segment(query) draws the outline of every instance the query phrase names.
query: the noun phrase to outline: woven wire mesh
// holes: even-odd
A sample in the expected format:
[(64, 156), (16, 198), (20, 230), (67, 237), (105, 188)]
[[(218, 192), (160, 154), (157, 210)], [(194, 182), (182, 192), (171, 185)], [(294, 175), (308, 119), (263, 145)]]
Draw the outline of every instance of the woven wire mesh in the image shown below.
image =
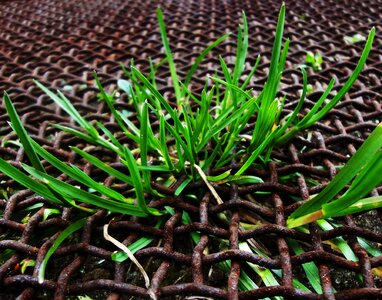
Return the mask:
[[(298, 65), (304, 63), (306, 51), (320, 52), (324, 59), (321, 71), (308, 73), (314, 92), (307, 96), (306, 109), (312, 106), (332, 76), (337, 78), (336, 89), (343, 83), (354, 68), (362, 49), (362, 43), (346, 44), (343, 37), (359, 33), (366, 35), (371, 26), (376, 26), (377, 36), (366, 68), (355, 85), (341, 103), (311, 131), (302, 133), (290, 146), (272, 154), (275, 159), (265, 170), (251, 169), (249, 173), (263, 177), (264, 184), (226, 187), (215, 186), (226, 202), (218, 206), (201, 181), (191, 184), (188, 188), (200, 191), (201, 198), (195, 201), (174, 196), (174, 188), (156, 187), (169, 196), (150, 204), (159, 208), (171, 205), (176, 211), (159, 229), (155, 227), (155, 221), (124, 216), (110, 223), (110, 233), (128, 246), (141, 237), (152, 237), (154, 242), (135, 254), (147, 271), (151, 280), (151, 292), (162, 298), (183, 298), (188, 295), (218, 299), (251, 299), (278, 296), (299, 299), (341, 299), (382, 298), (382, 285), (379, 276), (382, 257), (370, 254), (360, 242), (360, 238), (379, 248), (382, 241), (381, 211), (373, 211), (357, 216), (348, 216), (338, 221), (342, 226), (325, 231), (315, 224), (309, 225), (309, 233), (285, 228), (285, 219), (296, 207), (294, 197), (307, 199), (321, 190), (333, 178), (337, 166), (348, 159), (376, 125), (382, 114), (381, 104), (381, 1), (291, 1), (287, 6), (286, 36), (291, 37), (291, 47), (281, 91), (287, 96), (286, 110), (293, 108), (302, 87)], [(76, 125), (39, 90), (31, 79), (37, 79), (49, 87), (63, 89), (79, 111), (92, 120), (98, 120), (115, 129), (115, 123), (102, 102), (97, 102), (97, 92), (92, 75), (93, 69), (99, 73), (103, 84), (110, 90), (117, 90), (116, 79), (124, 77), (120, 64), (128, 65), (133, 57), (137, 67), (144, 72), (149, 71), (148, 58), (158, 61), (164, 57), (155, 14), (156, 6), (161, 5), (165, 14), (168, 33), (180, 77), (184, 77), (192, 62), (204, 47), (226, 32), (235, 32), (244, 9), (249, 21), (250, 43), (248, 65), (253, 65), (259, 52), (263, 57), (251, 87), (257, 91), (265, 83), (279, 3), (259, 1), (77, 1), (0, 1), (0, 90), (7, 90), (32, 137), (64, 161), (79, 163), (79, 159), (70, 151), (69, 146), (88, 147), (81, 141), (48, 125), (54, 123)], [(54, 206), (0, 174), (1, 192), (11, 194), (10, 200), (1, 199), (0, 246), (2, 257), (0, 268), (0, 298), (37, 299), (62, 299), (86, 294), (95, 299), (128, 299), (132, 297), (148, 298), (148, 293), (140, 274), (130, 262), (114, 263), (110, 256), (117, 248), (102, 238), (102, 226), (113, 218), (102, 210), (90, 216), (84, 228), (61, 245), (50, 260), (44, 283), (39, 283), (37, 277), (38, 266), (60, 232), (70, 224), (76, 211), (66, 208), (44, 220), (44, 210)], [(259, 288), (245, 291), (239, 288), (239, 277), (243, 270), (255, 278), (259, 278), (248, 266), (248, 261), (263, 269), (282, 270), (278, 285), (264, 285), (259, 281)], [(201, 88), (207, 75), (218, 71), (217, 53), (232, 61), (236, 43), (233, 37), (213, 51), (202, 64), (193, 84), (196, 91)], [(6, 122), (7, 118), (3, 104), (0, 109), (0, 155), (16, 164), (25, 159), (23, 150), (11, 144), (16, 138)], [(318, 269), (322, 295), (310, 287), (310, 291), (297, 290), (292, 283), (296, 278), (308, 285), (301, 266), (313, 261)], [(344, 238), (359, 260), (348, 260), (332, 245), (335, 238)], [(164, 95), (171, 98), (173, 90), (169, 85), (170, 72), (164, 67), (159, 70), (158, 82)], [(266, 256), (239, 250), (239, 241), (254, 243), (266, 252)], [(113, 178), (107, 178), (89, 165), (83, 166), (87, 173), (109, 185), (113, 184)], [(112, 163), (118, 159), (95, 146), (87, 150)], [(288, 239), (304, 244), (303, 253), (294, 253), (288, 245)], [(37, 265), (21, 273), (21, 261), (27, 258), (35, 260)], [(240, 221), (258, 223), (257, 228), (245, 230), (238, 225)], [(193, 218), (191, 224), (185, 225), (181, 222), (183, 210)], [(194, 245), (191, 238), (193, 231), (201, 234), (200, 242)], [(232, 266), (225, 273), (218, 265), (229, 260)], [(218, 216), (223, 212), (231, 218), (226, 225)], [(44, 205), (28, 212), (26, 208), (39, 203)], [(219, 244), (222, 239), (230, 242), (226, 250)], [(121, 103), (121, 108), (131, 109), (130, 105)], [(271, 193), (259, 196), (258, 191)], [(378, 196), (380, 188), (372, 192)], [(127, 186), (119, 186), (122, 192)]]

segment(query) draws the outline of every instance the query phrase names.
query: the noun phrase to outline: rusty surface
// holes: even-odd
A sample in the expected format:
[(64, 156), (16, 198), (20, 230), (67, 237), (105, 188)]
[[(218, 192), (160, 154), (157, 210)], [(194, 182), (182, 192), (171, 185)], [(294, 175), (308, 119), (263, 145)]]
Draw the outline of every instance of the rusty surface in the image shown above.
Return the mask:
[[(71, 209), (63, 209), (61, 214), (43, 220), (43, 210), (54, 206), (0, 174), (1, 189), (14, 194), (7, 201), (0, 195), (0, 251), (2, 259), (0, 267), (0, 299), (63, 299), (86, 294), (95, 299), (129, 299), (133, 297), (149, 298), (149, 293), (169, 299), (197, 296), (218, 299), (251, 299), (280, 296), (290, 299), (382, 299), (381, 271), (382, 257), (370, 255), (359, 241), (360, 237), (378, 247), (382, 244), (382, 212), (376, 211), (357, 216), (349, 216), (338, 221), (342, 226), (324, 232), (315, 223), (309, 226), (310, 234), (285, 227), (285, 219), (298, 206), (291, 198), (298, 197), (305, 200), (322, 189), (335, 174), (337, 165), (346, 161), (382, 117), (381, 103), (382, 45), (382, 1), (314, 1), (300, 0), (287, 3), (286, 36), (291, 37), (291, 46), (281, 92), (288, 95), (287, 109), (294, 108), (302, 85), (297, 65), (304, 63), (306, 51), (319, 51), (324, 58), (323, 71), (309, 71), (309, 82), (315, 87), (305, 103), (308, 110), (317, 99), (324, 83), (328, 83), (332, 75), (337, 77), (336, 89), (342, 84), (355, 66), (362, 49), (362, 43), (346, 44), (343, 37), (359, 33), (366, 36), (371, 26), (376, 26), (377, 34), (367, 66), (348, 95), (324, 120), (316, 125), (310, 139), (306, 131), (288, 147), (274, 153), (274, 157), (285, 163), (273, 163), (265, 170), (249, 170), (254, 175), (261, 176), (265, 183), (238, 187), (215, 187), (223, 195), (230, 195), (223, 204), (217, 204), (202, 182), (193, 183), (187, 188), (205, 191), (200, 201), (190, 202), (174, 195), (174, 188), (154, 187), (169, 196), (151, 203), (152, 207), (172, 206), (176, 213), (160, 228), (154, 228), (155, 221), (124, 217), (110, 223), (110, 233), (128, 246), (142, 236), (155, 238), (150, 245), (135, 254), (147, 271), (152, 283), (148, 292), (140, 272), (127, 261), (118, 264), (111, 260), (111, 253), (117, 249), (102, 238), (102, 226), (113, 219), (102, 210), (88, 218), (86, 226), (58, 249), (49, 264), (44, 282), (38, 283), (37, 269), (49, 248), (62, 230), (72, 223), (77, 213)], [(164, 11), (170, 40), (180, 76), (184, 77), (192, 61), (205, 46), (226, 32), (235, 32), (243, 9), (248, 16), (250, 37), (249, 64), (253, 65), (259, 52), (263, 56), (252, 87), (259, 90), (265, 81), (279, 3), (260, 1), (124, 1), (120, 0), (86, 1), (74, 0), (62, 1), (0, 1), (0, 91), (7, 90), (30, 134), (62, 160), (76, 163), (76, 156), (69, 151), (69, 144), (84, 147), (82, 142), (49, 126), (50, 123), (75, 124), (35, 86), (32, 79), (37, 79), (50, 87), (63, 89), (78, 109), (90, 119), (102, 121), (112, 128), (115, 124), (102, 103), (96, 101), (97, 92), (92, 75), (93, 69), (98, 72), (103, 83), (110, 90), (117, 89), (116, 80), (124, 76), (119, 64), (129, 64), (132, 58), (143, 72), (148, 71), (148, 58), (158, 61), (164, 56), (155, 15), (156, 5), (161, 5)], [(256, 280), (257, 275), (249, 270), (247, 262), (282, 272), (278, 287), (261, 284), (258, 289), (244, 291), (239, 289), (238, 280), (244, 270)], [(0, 155), (16, 164), (24, 159), (24, 152), (8, 142), (15, 138), (8, 125), (4, 106), (0, 105)], [(206, 76), (217, 69), (217, 53), (228, 59), (234, 55), (235, 37), (215, 49), (202, 64), (193, 86), (196, 91), (203, 85)], [(293, 288), (293, 278), (307, 283), (301, 265), (313, 261), (318, 268), (323, 294)], [(327, 242), (340, 237), (345, 238), (359, 261), (348, 260)], [(267, 257), (239, 250), (239, 241), (256, 242), (270, 252)], [(163, 93), (171, 99), (171, 89), (168, 85), (169, 71), (161, 67), (158, 81)], [(238, 225), (249, 215), (255, 216), (261, 226), (245, 230)], [(304, 244), (304, 253), (294, 254), (288, 245), (288, 238)], [(36, 260), (36, 266), (27, 268), (25, 273), (20, 272), (20, 263), (27, 258)], [(192, 224), (183, 225), (180, 216), (184, 210), (192, 217)], [(255, 203), (250, 199), (258, 191), (272, 192)], [(219, 271), (219, 262), (231, 261), (229, 272)], [(193, 232), (200, 232), (201, 238), (197, 245), (190, 241)], [(218, 217), (223, 212), (230, 216), (230, 224), (224, 224)], [(219, 248), (219, 239), (224, 239), (230, 245), (224, 251)], [(337, 281), (340, 275), (353, 284), (341, 286)], [(37, 203), (44, 203), (43, 207), (29, 211), (24, 210)], [(103, 157), (110, 154), (95, 148), (92, 153)], [(90, 175), (101, 176), (89, 166), (83, 166)], [(295, 178), (292, 184), (284, 179), (289, 176)], [(103, 178), (106, 185), (114, 179)], [(132, 108), (127, 104), (121, 104), (121, 108)], [(239, 165), (234, 164), (229, 168), (238, 169)], [(378, 187), (373, 194), (382, 192)], [(218, 174), (221, 170), (211, 170)]]

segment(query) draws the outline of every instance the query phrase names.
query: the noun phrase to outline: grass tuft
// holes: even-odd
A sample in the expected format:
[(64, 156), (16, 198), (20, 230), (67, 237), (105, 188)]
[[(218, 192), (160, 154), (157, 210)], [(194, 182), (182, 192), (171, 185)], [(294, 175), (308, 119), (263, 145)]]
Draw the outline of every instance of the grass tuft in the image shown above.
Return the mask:
[[(248, 21), (243, 11), (242, 22), (238, 29), (236, 55), (233, 67), (219, 55), (222, 78), (216, 74), (207, 78), (203, 89), (200, 95), (193, 93), (191, 86), (193, 77), (204, 58), (217, 46), (226, 40), (229, 35), (224, 35), (209, 45), (196, 59), (182, 82), (179, 78), (167, 34), (162, 10), (158, 8), (157, 15), (160, 32), (166, 57), (157, 64), (150, 60), (150, 72), (146, 75), (137, 69), (132, 61), (130, 66), (122, 66), (126, 78), (117, 80), (120, 91), (124, 92), (135, 111), (121, 111), (116, 108), (117, 93), (107, 93), (95, 72), (94, 77), (99, 90), (99, 100), (105, 102), (119, 129), (118, 135), (99, 122), (88, 121), (60, 91), (56, 93), (36, 81), (36, 85), (41, 89), (75, 121), (78, 127), (74, 128), (53, 124), (57, 129), (70, 133), (86, 142), (103, 148), (113, 153), (125, 170), (118, 169), (82, 149), (75, 147), (70, 148), (95, 168), (128, 186), (126, 193), (121, 193), (92, 178), (77, 166), (65, 164), (31, 138), (25, 129), (7, 93), (2, 97), (13, 128), (29, 160), (17, 167), (0, 158), (0, 171), (52, 203), (81, 210), (82, 217), (62, 232), (48, 252), (39, 270), (39, 282), (44, 281), (44, 272), (48, 259), (66, 238), (85, 225), (84, 214), (94, 213), (97, 209), (104, 209), (109, 212), (138, 217), (155, 218), (157, 227), (162, 226), (166, 217), (176, 212), (168, 205), (162, 210), (150, 207), (151, 201), (162, 197), (163, 189), (177, 197), (200, 199), (201, 190), (189, 190), (188, 185), (199, 180), (205, 194), (208, 189), (219, 204), (225, 201), (213, 186), (220, 185), (228, 186), (263, 183), (262, 179), (249, 173), (247, 169), (257, 167), (264, 168), (273, 159), (272, 150), (287, 144), (298, 134), (322, 119), (345, 95), (358, 77), (367, 60), (375, 34), (375, 28), (371, 29), (360, 58), (354, 71), (338, 92), (333, 91), (334, 77), (329, 83), (316, 104), (301, 118), (301, 112), (308, 89), (307, 72), (302, 68), (302, 94), (292, 113), (285, 115), (283, 111), (286, 96), (278, 97), (290, 41), (283, 38), (286, 8), (283, 3), (279, 13), (267, 81), (258, 93), (249, 88), (261, 59), (259, 55), (247, 76), (245, 72), (249, 43)], [(325, 189), (291, 214), (287, 222), (287, 226), (307, 230), (303, 225), (322, 218), (326, 219), (376, 208), (382, 207), (382, 197), (366, 197), (382, 180), (382, 125), (380, 124)], [(161, 94), (156, 81), (156, 72), (163, 64), (168, 64), (176, 102), (174, 106)], [(257, 275), (264, 286), (280, 285), (281, 270), (267, 270), (253, 264), (248, 264), (249, 270)], [(124, 252), (113, 253), (113, 260), (124, 261), (133, 252), (147, 246), (154, 240), (146, 236), (132, 244), (130, 248), (122, 247)], [(321, 292), (317, 268), (314, 263), (307, 263), (302, 266), (310, 284), (317, 293)], [(357, 259), (344, 239), (336, 238), (330, 243), (347, 258), (353, 260)], [(72, 184), (60, 180), (45, 171), (42, 161), (76, 181)], [(239, 283), (242, 290), (257, 288), (259, 284), (243, 272)], [(265, 253), (255, 244), (240, 243), (240, 249), (266, 258)], [(289, 240), (289, 245), (297, 255), (305, 250), (297, 241)], [(310, 54), (309, 63), (319, 69), (323, 59)], [(320, 220), (319, 224), (323, 230), (331, 230), (337, 223)], [(191, 218), (185, 211), (182, 216), (182, 224), (192, 224)], [(200, 243), (200, 233), (194, 231), (191, 235), (194, 244)], [(305, 291), (309, 289), (295, 279), (292, 285)], [(220, 213), (221, 222), (228, 222), (229, 216), (224, 213)], [(221, 262), (221, 268), (229, 270), (230, 262)], [(362, 240), (372, 254), (377, 252), (373, 247)], [(210, 173), (219, 168), (225, 168), (220, 174)], [(343, 189), (350, 184), (349, 188), (342, 194)], [(131, 115), (137, 116), (134, 120), (129, 119)], [(233, 164), (240, 166), (233, 170)], [(183, 178), (178, 183), (176, 178)]]

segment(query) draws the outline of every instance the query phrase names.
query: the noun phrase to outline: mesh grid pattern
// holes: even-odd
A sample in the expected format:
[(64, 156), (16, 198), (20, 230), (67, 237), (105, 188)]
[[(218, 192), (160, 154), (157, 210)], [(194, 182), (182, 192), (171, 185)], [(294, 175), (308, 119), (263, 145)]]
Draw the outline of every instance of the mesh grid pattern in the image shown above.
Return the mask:
[[(346, 161), (356, 150), (381, 118), (381, 66), (382, 48), (381, 1), (312, 1), (300, 0), (287, 3), (286, 36), (291, 38), (291, 47), (281, 91), (288, 96), (287, 110), (293, 108), (302, 87), (298, 64), (304, 63), (306, 51), (319, 51), (324, 58), (323, 70), (319, 72), (308, 71), (309, 81), (315, 90), (306, 101), (306, 109), (310, 108), (322, 91), (321, 83), (328, 83), (332, 75), (337, 77), (337, 89), (351, 73), (362, 50), (363, 43), (347, 45), (342, 37), (361, 33), (366, 36), (371, 26), (376, 26), (377, 34), (367, 66), (351, 91), (327, 117), (315, 126), (310, 140), (305, 132), (286, 148), (274, 153), (274, 157), (285, 163), (271, 163), (266, 170), (251, 169), (250, 173), (264, 178), (264, 184), (226, 187), (216, 186), (217, 191), (226, 196), (223, 204), (218, 205), (201, 182), (192, 183), (188, 188), (205, 190), (204, 196), (193, 202), (174, 196), (174, 188), (156, 187), (168, 196), (150, 204), (161, 209), (168, 204), (176, 210), (158, 230), (152, 221), (125, 216), (110, 224), (110, 233), (127, 245), (144, 236), (155, 238), (150, 245), (136, 253), (136, 257), (146, 267), (151, 280), (150, 292), (162, 298), (174, 299), (194, 295), (216, 299), (253, 299), (283, 295), (287, 299), (382, 299), (382, 283), (375, 270), (382, 265), (382, 257), (370, 255), (360, 243), (359, 237), (377, 246), (382, 243), (382, 213), (378, 211), (341, 219), (342, 226), (324, 232), (315, 224), (309, 225), (310, 234), (285, 227), (285, 219), (296, 207), (292, 197), (307, 198), (323, 189), (335, 174), (337, 165)], [(37, 79), (49, 87), (64, 89), (77, 108), (90, 119), (99, 120), (111, 127), (116, 125), (104, 106), (96, 100), (97, 91), (92, 76), (93, 69), (98, 72), (104, 85), (111, 90), (117, 88), (116, 79), (123, 77), (120, 64), (128, 64), (132, 58), (143, 72), (148, 71), (148, 58), (158, 61), (164, 57), (155, 14), (158, 3), (164, 10), (168, 33), (180, 77), (184, 77), (190, 65), (204, 47), (226, 32), (235, 32), (244, 9), (249, 22), (250, 44), (248, 64), (253, 65), (259, 52), (263, 57), (251, 86), (257, 91), (265, 83), (279, 3), (256, 1), (140, 1), (105, 0), (101, 1), (0, 1), (0, 90), (7, 90), (31, 136), (64, 161), (75, 162), (79, 159), (69, 150), (69, 145), (85, 146), (77, 139), (50, 127), (49, 123), (75, 124), (38, 89), (31, 79)], [(113, 218), (102, 210), (89, 217), (85, 227), (56, 251), (48, 267), (46, 279), (40, 284), (37, 278), (37, 268), (59, 233), (72, 222), (73, 209), (64, 208), (61, 214), (43, 220), (44, 208), (55, 207), (0, 174), (1, 188), (15, 191), (8, 201), (0, 199), (1, 216), (0, 221), (0, 251), (10, 253), (0, 266), (0, 299), (59, 299), (86, 294), (98, 299), (129, 299), (133, 297), (148, 298), (148, 292), (138, 271), (128, 262), (116, 263), (111, 260), (111, 253), (117, 249), (102, 239), (102, 226)], [(264, 286), (248, 291), (241, 291), (238, 286), (240, 273), (248, 270), (247, 261), (264, 268), (281, 270), (280, 286)], [(233, 37), (214, 50), (202, 64), (194, 82), (194, 90), (201, 89), (207, 74), (216, 71), (218, 64), (216, 53), (222, 54), (228, 61), (234, 54), (236, 41)], [(5, 142), (16, 138), (6, 123), (8, 119), (3, 104), (0, 108), (0, 155), (16, 163), (24, 160), (24, 152)], [(293, 288), (293, 278), (302, 279), (302, 264), (313, 261), (318, 267), (322, 294)], [(349, 260), (330, 246), (329, 241), (339, 237), (344, 238), (358, 258), (357, 262)], [(267, 257), (239, 250), (240, 240), (258, 244), (269, 252)], [(160, 68), (158, 81), (164, 94), (170, 98), (172, 89), (168, 86), (169, 70)], [(238, 223), (253, 216), (263, 221), (256, 229), (244, 230)], [(361, 284), (340, 287), (336, 282), (338, 274), (348, 274), (353, 283), (359, 277)], [(43, 207), (30, 214), (26, 223), (21, 218), (23, 209), (37, 203), (44, 203)], [(293, 253), (288, 245), (288, 238), (305, 244), (304, 253)], [(21, 274), (19, 265), (24, 258), (36, 259), (36, 266)], [(266, 201), (251, 201), (251, 197), (259, 190), (272, 192)], [(192, 216), (192, 224), (182, 226), (181, 217), (184, 210)], [(116, 158), (95, 147), (92, 152), (113, 162)], [(218, 264), (227, 260), (232, 262), (228, 273), (219, 271)], [(201, 233), (200, 243), (193, 245), (189, 236), (194, 232)], [(229, 240), (229, 248), (223, 251), (218, 246), (218, 239)], [(83, 168), (92, 176), (103, 177), (88, 164)], [(222, 211), (231, 217), (228, 225), (218, 219)], [(105, 184), (113, 184), (113, 178), (102, 178)], [(293, 185), (284, 179), (295, 175)], [(378, 196), (380, 188), (372, 192)], [(120, 104), (128, 110), (130, 105)]]

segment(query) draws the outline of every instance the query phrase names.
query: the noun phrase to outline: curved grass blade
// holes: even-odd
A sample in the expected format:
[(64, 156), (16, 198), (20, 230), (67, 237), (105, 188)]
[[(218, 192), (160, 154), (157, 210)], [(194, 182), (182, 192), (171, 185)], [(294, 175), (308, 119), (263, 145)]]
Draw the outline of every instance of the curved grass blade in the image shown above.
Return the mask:
[(52, 202), (63, 206), (63, 202), (52, 193), (52, 191), (44, 185), (33, 179), (28, 176), (4, 160), (0, 158), (0, 171), (11, 178), (35, 193)]
[(137, 137), (132, 134), (126, 127), (123, 122), (119, 111), (116, 110), (114, 106), (112, 96), (111, 96), (107, 94), (99, 80), (98, 76), (96, 72), (92, 72), (95, 79), (97, 85), (100, 91), (102, 98), (106, 103), (108, 107), (115, 119), (118, 124), (126, 136), (136, 142), (138, 141)]
[(121, 156), (123, 154), (118, 147), (111, 143), (103, 139), (99, 138), (95, 139), (80, 131), (69, 127), (57, 124), (51, 124), (51, 126), (71, 134), (87, 142), (104, 147), (116, 153)]
[(95, 138), (98, 136), (98, 132), (94, 126), (79, 114), (79, 113), (67, 98), (59, 91), (57, 91), (59, 95), (57, 95), (51, 91), (46, 87), (39, 82), (35, 80), (34, 79), (34, 83), (43, 91), (58, 105), (68, 113), (79, 125), (89, 133), (91, 137)]
[(244, 163), (240, 169), (235, 173), (235, 176), (239, 176), (243, 174), (252, 164), (264, 151), (267, 147), (272, 141), (275, 135), (276, 131), (273, 131), (256, 149), (248, 158)]
[(259, 62), (260, 64), (261, 57), (262, 56), (258, 55), (254, 66), (249, 74), (246, 78), (244, 82), (241, 87), (242, 91), (243, 90), (247, 87), (250, 82), (250, 81), (252, 78), (257, 69)]
[(103, 195), (107, 196), (118, 201), (126, 203), (125, 197), (121, 194), (95, 181), (88, 175), (77, 167), (75, 166), (70, 167), (50, 153), (42, 147), (32, 140), (32, 145), (35, 151), (43, 158), (53, 166), (73, 179), (95, 190)]
[(49, 249), (46, 254), (38, 270), (38, 280), (40, 284), (42, 284), (45, 278), (45, 272), (47, 264), (50, 258), (61, 244), (69, 237), (75, 232), (79, 230), (84, 227), (85, 224), (87, 219), (83, 218), (73, 223), (63, 230)]
[(366, 62), (370, 52), (374, 38), (375, 34), (375, 26), (370, 31), (364, 48), (360, 58), (355, 69), (350, 77), (343, 86), (328, 104), (325, 105), (323, 109), (316, 114), (312, 119), (312, 122), (315, 123), (328, 113), (343, 97), (352, 86), (358, 77), (362, 70)]
[(174, 121), (175, 122), (176, 122), (178, 126), (182, 126), (176, 112), (175, 111), (168, 103), (167, 101), (159, 92), (148, 80), (141, 72), (134, 67), (131, 67), (132, 73), (133, 74), (143, 83), (146, 88), (148, 88), (154, 97), (158, 100), (168, 113)]
[(370, 197), (359, 200), (351, 205), (340, 211), (334, 212), (329, 216), (333, 217), (339, 217), (369, 211), (375, 209), (381, 208), (382, 206), (382, 196), (372, 196), (374, 197)]
[(187, 73), (184, 82), (184, 86), (187, 87), (188, 87), (193, 75), (197, 69), (199, 65), (203, 60), (211, 51), (214, 48), (224, 41), (224, 40), (228, 38), (230, 34), (225, 34), (219, 38), (202, 51), (200, 55), (198, 56), (188, 72)]
[(287, 119), (285, 123), (281, 128), (277, 130), (277, 134), (275, 143), (277, 143), (277, 139), (284, 133), (295, 120), (301, 110), (304, 101), (306, 96), (307, 90), (307, 75), (305, 69), (301, 69), (301, 70), (303, 77), (303, 88), (301, 96), (297, 105), (290, 116)]
[(284, 29), (285, 15), (285, 4), (283, 3), (280, 10), (277, 25), (275, 37), (273, 46), (271, 59), (269, 73), (268, 77), (267, 82), (264, 89), (264, 98), (263, 96), (265, 107), (268, 107), (275, 97), (277, 91), (279, 74), (279, 63), (282, 44), (282, 38)]
[[(303, 269), (309, 282), (313, 288), (318, 294), (322, 294), (322, 289), (321, 285), (319, 272), (317, 267), (315, 263), (313, 262), (308, 262), (301, 265)], [(297, 255), (304, 253), (303, 249), (295, 240), (289, 239), (288, 238), (288, 243), (295, 253)]]
[(123, 173), (113, 168), (109, 165), (106, 164), (100, 160), (96, 157), (76, 147), (71, 147), (72, 150), (83, 157), (84, 158), (90, 163), (102, 170), (108, 174), (130, 185), (132, 185), (133, 184), (131, 178)]
[(137, 202), (140, 209), (146, 214), (152, 214), (158, 216), (162, 214), (158, 211), (153, 209), (149, 209), (146, 203), (142, 184), (142, 180), (140, 175), (136, 161), (133, 156), (131, 152), (128, 148), (125, 148), (125, 150), (124, 154), (125, 160), (122, 160), (127, 166), (130, 172), (130, 174), (133, 184), (135, 193), (137, 198)]
[(323, 205), (333, 200), (336, 195), (373, 159), (382, 146), (382, 123), (380, 123), (374, 130), (358, 150), (351, 158), (334, 178), (326, 187), (325, 189), (312, 199), (294, 211), (288, 219), (287, 222), (288, 227), (295, 227), (312, 221), (323, 216), (322, 215), (321, 209)]
[(86, 203), (93, 205), (97, 207), (105, 209), (111, 212), (115, 212), (140, 217), (146, 217), (150, 214), (160, 214), (157, 210), (153, 209), (149, 209), (148, 212), (143, 211), (140, 207), (127, 203), (123, 203), (103, 198), (75, 187), (67, 183), (61, 181), (45, 173), (40, 172), (28, 166), (24, 165), (23, 164), (23, 168), (30, 174), (43, 182), (58, 193), (69, 199), (75, 200), (79, 202)]
[(31, 144), (31, 139), (28, 135), (19, 117), (15, 108), (10, 99), (8, 93), (4, 92), (3, 100), (9, 117), (11, 121), (13, 130), (15, 131), (30, 161), (33, 166), (40, 171), (45, 172), (45, 170), (42, 165), (40, 161)]
[(182, 99), (181, 91), (180, 89), (178, 76), (176, 72), (176, 69), (171, 50), (169, 44), (168, 37), (167, 37), (165, 24), (164, 22), (162, 10), (158, 7), (156, 12), (161, 34), (163, 44), (168, 61), (169, 66), (172, 79), (173, 85), (178, 106), (181, 105)]

